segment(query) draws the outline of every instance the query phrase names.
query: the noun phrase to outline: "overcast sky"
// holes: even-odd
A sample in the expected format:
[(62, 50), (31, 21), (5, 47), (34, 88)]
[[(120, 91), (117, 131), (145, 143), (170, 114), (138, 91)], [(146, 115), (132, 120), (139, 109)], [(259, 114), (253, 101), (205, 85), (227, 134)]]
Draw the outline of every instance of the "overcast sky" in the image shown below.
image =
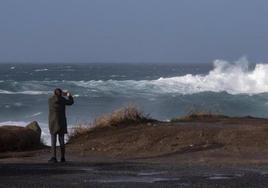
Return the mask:
[(0, 62), (176, 62), (180, 63), (191, 62), (210, 62), (216, 59), (235, 60), (242, 56), (246, 56), (252, 61), (268, 63), (268, 0), (263, 0), (0, 0)]

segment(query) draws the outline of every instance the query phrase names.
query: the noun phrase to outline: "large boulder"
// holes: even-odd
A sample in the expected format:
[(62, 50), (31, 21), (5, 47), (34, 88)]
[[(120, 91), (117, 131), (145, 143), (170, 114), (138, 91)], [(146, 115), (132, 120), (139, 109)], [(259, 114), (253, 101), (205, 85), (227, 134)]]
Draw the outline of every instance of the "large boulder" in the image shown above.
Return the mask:
[(37, 121), (34, 121), (30, 123), (25, 127), (32, 130), (37, 133), (37, 134), (39, 138), (40, 141), (41, 139), (41, 135), (42, 131)]
[(0, 126), (0, 152), (11, 151), (22, 151), (35, 149), (39, 148), (43, 146), (41, 142), (41, 129), (37, 122), (36, 121), (29, 123), (26, 127), (16, 126)]

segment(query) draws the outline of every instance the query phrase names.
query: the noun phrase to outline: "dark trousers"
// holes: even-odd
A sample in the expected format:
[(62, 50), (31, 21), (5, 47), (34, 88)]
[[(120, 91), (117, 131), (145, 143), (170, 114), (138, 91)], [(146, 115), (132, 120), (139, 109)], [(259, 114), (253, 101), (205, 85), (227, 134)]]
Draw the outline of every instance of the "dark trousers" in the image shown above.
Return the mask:
[(61, 158), (65, 158), (65, 147), (64, 138), (64, 134), (55, 134), (51, 134), (51, 146), (53, 158), (54, 156), (56, 159), (56, 151), (57, 135), (58, 135), (58, 139), (60, 144), (61, 154)]

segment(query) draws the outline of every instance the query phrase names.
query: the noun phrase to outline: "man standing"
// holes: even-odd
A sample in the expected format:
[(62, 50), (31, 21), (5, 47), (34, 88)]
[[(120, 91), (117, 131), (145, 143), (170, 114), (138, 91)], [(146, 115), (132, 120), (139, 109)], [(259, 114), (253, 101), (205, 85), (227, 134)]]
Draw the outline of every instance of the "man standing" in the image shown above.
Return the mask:
[(49, 128), (51, 136), (52, 157), (49, 161), (54, 163), (57, 162), (56, 151), (57, 134), (59, 140), (61, 152), (61, 162), (65, 162), (65, 149), (64, 136), (67, 132), (67, 124), (65, 110), (65, 106), (67, 105), (71, 105), (74, 103), (72, 95), (68, 92), (64, 92), (59, 88), (58, 88), (54, 90), (54, 95), (50, 97), (48, 102), (49, 104)]

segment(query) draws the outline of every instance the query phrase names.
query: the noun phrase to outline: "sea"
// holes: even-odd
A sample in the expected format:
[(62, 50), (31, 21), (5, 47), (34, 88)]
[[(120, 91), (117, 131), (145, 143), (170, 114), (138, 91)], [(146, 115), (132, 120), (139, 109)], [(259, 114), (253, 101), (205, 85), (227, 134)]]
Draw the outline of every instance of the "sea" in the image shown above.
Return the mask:
[(73, 94), (75, 102), (73, 106), (67, 107), (67, 114), (68, 124), (70, 128), (82, 124), (88, 124), (101, 114), (110, 112), (121, 107), (131, 104), (136, 106), (142, 111), (151, 117), (159, 120), (168, 121), (175, 117), (186, 115), (193, 112), (214, 113), (222, 114), (232, 116), (245, 116), (268, 117), (268, 64), (262, 63), (250, 63), (246, 58), (242, 58), (234, 62), (230, 62), (222, 60), (216, 60), (212, 62), (204, 63), (182, 63), (178, 64), (168, 63), (76, 63), (69, 64), (59, 63), (8, 63), (0, 64), (0, 125), (19, 125), (24, 126), (32, 121), (38, 121), (42, 129), (42, 138), (49, 144), (48, 118), (48, 98), (52, 95), (54, 88), (61, 88), (67, 90)]

